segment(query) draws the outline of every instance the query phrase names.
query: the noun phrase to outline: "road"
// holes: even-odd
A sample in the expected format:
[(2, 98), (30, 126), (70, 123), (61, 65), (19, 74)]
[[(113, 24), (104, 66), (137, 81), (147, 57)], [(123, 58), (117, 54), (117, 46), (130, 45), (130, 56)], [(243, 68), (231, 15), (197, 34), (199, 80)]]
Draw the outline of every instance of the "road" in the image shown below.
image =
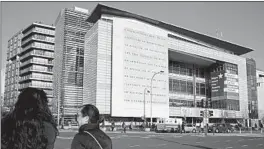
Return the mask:
[[(168, 134), (146, 133), (128, 133), (124, 134), (115, 132), (116, 133), (107, 133), (112, 140), (113, 144), (113, 149), (151, 149), (155, 148), (160, 149), (264, 149), (264, 135), (252, 136), (228, 134), (215, 134), (217, 135), (210, 134), (207, 136), (195, 134), (172, 134), (174, 133)], [(71, 142), (73, 137), (76, 132), (61, 132), (55, 143), (55, 149), (70, 149)]]

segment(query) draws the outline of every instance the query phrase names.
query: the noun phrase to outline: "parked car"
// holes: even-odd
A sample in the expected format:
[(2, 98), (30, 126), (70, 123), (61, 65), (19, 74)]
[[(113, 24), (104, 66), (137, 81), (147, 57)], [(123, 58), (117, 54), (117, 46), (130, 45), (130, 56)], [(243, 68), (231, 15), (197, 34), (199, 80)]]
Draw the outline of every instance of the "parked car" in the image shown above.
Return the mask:
[(191, 132), (196, 133), (197, 130), (195, 125), (193, 124), (187, 124), (183, 127), (185, 128), (181, 131), (186, 132)]

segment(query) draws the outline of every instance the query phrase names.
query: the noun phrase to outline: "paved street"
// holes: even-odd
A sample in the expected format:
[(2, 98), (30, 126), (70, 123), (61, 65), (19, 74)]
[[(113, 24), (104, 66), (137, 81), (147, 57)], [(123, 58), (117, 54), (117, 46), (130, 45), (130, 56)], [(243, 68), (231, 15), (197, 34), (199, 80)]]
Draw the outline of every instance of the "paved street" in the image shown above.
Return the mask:
[[(182, 134), (174, 133), (168, 134), (146, 133), (129, 133), (125, 134), (114, 132), (116, 133), (106, 133), (111, 137), (113, 144), (113, 149), (151, 149), (155, 148), (166, 149), (264, 149), (264, 135), (252, 135), (246, 136), (245, 134), (239, 135), (241, 134), (215, 134), (217, 135), (210, 134), (207, 136), (195, 134)], [(76, 132), (61, 132), (55, 144), (55, 149), (69, 149), (73, 137)]]

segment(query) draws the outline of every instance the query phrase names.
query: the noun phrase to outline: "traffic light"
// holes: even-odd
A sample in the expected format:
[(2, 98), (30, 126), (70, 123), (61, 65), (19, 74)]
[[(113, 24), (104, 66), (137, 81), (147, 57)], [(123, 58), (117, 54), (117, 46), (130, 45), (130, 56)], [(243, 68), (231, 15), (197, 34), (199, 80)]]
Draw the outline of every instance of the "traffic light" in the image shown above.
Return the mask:
[(206, 108), (207, 108), (207, 100), (205, 99), (203, 99), (203, 107)]
[(204, 117), (204, 111), (200, 111), (200, 116), (203, 117)]
[(211, 108), (211, 98), (208, 98), (207, 101), (207, 108)]
[(213, 115), (213, 111), (209, 111), (209, 116), (212, 117)]
[(201, 102), (201, 107), (202, 107), (206, 106), (204, 104), (204, 99), (202, 99)]

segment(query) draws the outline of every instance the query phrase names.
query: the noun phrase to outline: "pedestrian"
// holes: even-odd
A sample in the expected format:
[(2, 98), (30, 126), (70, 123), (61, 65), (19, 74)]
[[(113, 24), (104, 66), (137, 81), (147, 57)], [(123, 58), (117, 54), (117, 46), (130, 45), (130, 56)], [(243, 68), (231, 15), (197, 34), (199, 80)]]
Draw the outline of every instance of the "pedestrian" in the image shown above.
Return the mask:
[(184, 129), (185, 123), (183, 121), (182, 126), (182, 131), (185, 132), (185, 127)]
[(19, 94), (18, 99), (13, 110), (1, 120), (1, 149), (53, 149), (55, 140), (58, 133), (57, 126), (54, 119), (48, 106), (48, 100), (45, 92), (42, 90), (34, 88), (26, 88)]
[(71, 148), (72, 149), (112, 149), (112, 142), (109, 136), (104, 133), (99, 127), (100, 121), (101, 123), (99, 111), (95, 106), (90, 104), (87, 104), (82, 106), (82, 107), (79, 111), (76, 117), (79, 127), (79, 131), (74, 137), (72, 141)]
[(133, 126), (132, 121), (129, 126), (129, 129), (132, 130), (132, 124)]
[(122, 124), (123, 132), (126, 133), (126, 125), (124, 121)]
[(198, 123), (197, 127), (198, 129), (198, 136), (200, 134), (201, 130), (201, 123)]
[(112, 131), (114, 131), (115, 126), (115, 122), (113, 120), (111, 125)]

